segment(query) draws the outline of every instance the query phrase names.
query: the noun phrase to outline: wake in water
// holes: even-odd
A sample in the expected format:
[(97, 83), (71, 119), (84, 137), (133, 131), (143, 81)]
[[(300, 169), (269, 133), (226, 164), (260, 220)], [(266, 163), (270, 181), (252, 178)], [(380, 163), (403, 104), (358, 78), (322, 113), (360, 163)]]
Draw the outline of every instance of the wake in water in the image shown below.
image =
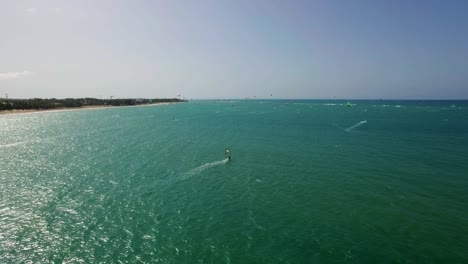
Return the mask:
[(169, 183), (175, 183), (179, 182), (184, 181), (196, 175), (197, 175), (206, 170), (213, 167), (225, 164), (230, 160), (226, 158), (222, 160), (208, 163), (206, 163), (187, 172), (177, 177), (170, 179), (168, 183), (167, 181), (166, 184)]
[(368, 122), (366, 121), (368, 120), (363, 120), (365, 121), (361, 121), (350, 127), (346, 129), (344, 130), (348, 132), (349, 132), (354, 129)]
[(37, 143), (42, 141), (39, 140), (32, 140), (28, 141), (25, 141), (13, 143), (2, 145), (0, 145), (0, 149), (2, 148), (6, 148), (13, 147), (26, 144), (31, 143)]
[(222, 160), (209, 163), (206, 163), (188, 172), (190, 173), (187, 174), (191, 175), (195, 175), (200, 173), (206, 170), (207, 169), (211, 168), (215, 166), (221, 165), (227, 163), (229, 159), (228, 160), (227, 158)]

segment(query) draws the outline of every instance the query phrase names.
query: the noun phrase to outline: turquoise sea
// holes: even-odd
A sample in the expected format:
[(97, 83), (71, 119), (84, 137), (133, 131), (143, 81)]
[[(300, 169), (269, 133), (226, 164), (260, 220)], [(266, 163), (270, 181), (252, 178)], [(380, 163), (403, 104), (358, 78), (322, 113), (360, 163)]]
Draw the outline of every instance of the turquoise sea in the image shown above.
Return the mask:
[[(344, 101), (324, 100), (240, 100), (236, 101), (196, 101), (168, 105), (6, 115), (0, 116), (0, 263), (468, 263), (468, 101), (352, 101), (349, 108)], [(229, 145), (233, 160), (226, 161), (223, 152)]]

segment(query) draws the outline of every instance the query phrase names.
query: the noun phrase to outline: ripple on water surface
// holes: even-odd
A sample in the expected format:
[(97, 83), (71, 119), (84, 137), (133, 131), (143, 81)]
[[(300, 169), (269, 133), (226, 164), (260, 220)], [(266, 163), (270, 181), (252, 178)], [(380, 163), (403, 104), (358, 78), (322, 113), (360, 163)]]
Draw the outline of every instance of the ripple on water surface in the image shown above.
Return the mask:
[[(468, 231), (466, 206), (468, 181), (466, 177), (467, 165), (464, 159), (468, 151), (466, 104), (457, 102), (457, 108), (442, 103), (398, 102), (355, 102), (351, 108), (341, 101), (288, 101), (239, 101), (225, 102), (203, 101), (188, 104), (20, 115), (0, 116), (0, 263), (84, 262), (127, 263), (357, 263), (396, 262), (419, 263), (468, 263), (466, 248)], [(234, 157), (229, 162), (224, 159), (224, 150), (229, 145)]]

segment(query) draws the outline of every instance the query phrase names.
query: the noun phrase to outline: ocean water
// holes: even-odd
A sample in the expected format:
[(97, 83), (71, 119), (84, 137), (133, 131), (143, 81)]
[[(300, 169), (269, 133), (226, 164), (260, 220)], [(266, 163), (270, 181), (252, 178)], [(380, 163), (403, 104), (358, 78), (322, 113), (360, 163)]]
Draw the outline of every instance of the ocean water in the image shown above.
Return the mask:
[[(0, 263), (468, 263), (468, 101), (353, 101), (350, 108), (343, 101), (321, 100), (310, 101), (254, 100), (248, 101), (197, 101), (169, 105), (8, 115), (0, 116)], [(226, 146), (231, 147), (232, 161), (227, 161), (223, 155)]]

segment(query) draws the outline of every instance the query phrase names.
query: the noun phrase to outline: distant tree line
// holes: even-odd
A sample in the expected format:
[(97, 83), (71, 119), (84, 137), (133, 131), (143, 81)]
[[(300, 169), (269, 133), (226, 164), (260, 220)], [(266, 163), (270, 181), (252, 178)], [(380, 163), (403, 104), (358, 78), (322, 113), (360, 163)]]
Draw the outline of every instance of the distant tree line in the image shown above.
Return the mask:
[(0, 111), (5, 110), (12, 110), (21, 109), (19, 110), (34, 109), (40, 110), (44, 109), (65, 108), (75, 108), (87, 106), (121, 106), (138, 105), (155, 103), (178, 102), (187, 102), (187, 100), (183, 100), (174, 98), (160, 99), (107, 99), (85, 98), (77, 98), (57, 99), (53, 98), (49, 99), (33, 98), (35, 99), (0, 99)]

